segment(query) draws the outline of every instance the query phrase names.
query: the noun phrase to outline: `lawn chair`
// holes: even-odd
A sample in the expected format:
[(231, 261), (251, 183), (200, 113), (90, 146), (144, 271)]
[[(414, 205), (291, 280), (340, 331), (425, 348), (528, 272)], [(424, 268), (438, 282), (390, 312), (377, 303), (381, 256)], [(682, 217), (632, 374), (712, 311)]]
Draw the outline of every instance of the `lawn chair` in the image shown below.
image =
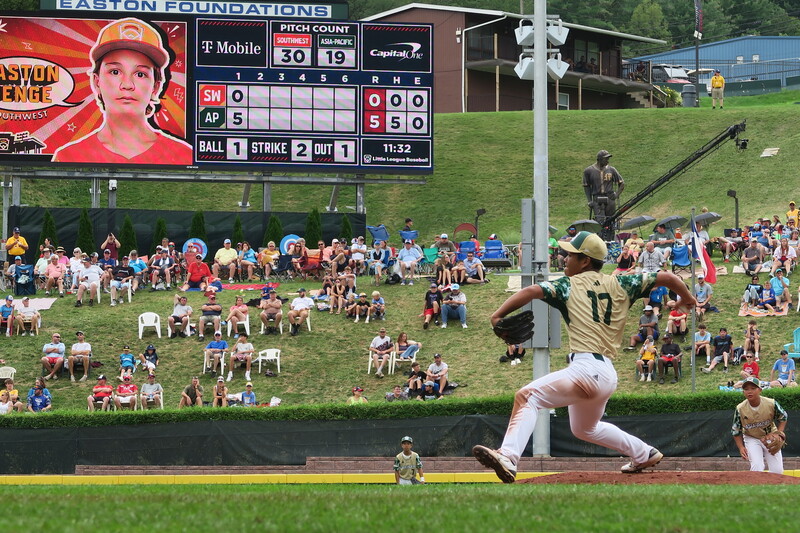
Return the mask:
[(161, 338), (161, 328), (160, 319), (159, 315), (153, 312), (146, 312), (139, 315), (138, 320), (138, 334), (140, 341), (143, 335), (143, 331), (145, 327), (151, 327), (155, 328), (158, 338)]
[(389, 233), (385, 226), (382, 224), (378, 226), (367, 226), (368, 230), (372, 236), (374, 241), (389, 241)]
[(438, 257), (438, 248), (423, 248), (423, 258), (419, 265), (421, 273), (428, 275), (434, 274), (435, 270), (435, 262)]
[(691, 272), (691, 259), (689, 253), (689, 246), (683, 245), (677, 245), (673, 247), (672, 254), (672, 272), (676, 274), (681, 271)]
[(462, 261), (466, 259), (468, 251), (469, 252), (477, 253), (476, 247), (474, 242), (470, 241), (463, 241), (458, 244), (459, 251), (456, 255), (456, 261)]
[(793, 342), (785, 344), (784, 348), (788, 353), (789, 357), (794, 358), (800, 358), (800, 328), (795, 328), (793, 334)]
[(513, 267), (512, 262), (505, 250), (505, 248), (502, 242), (498, 240), (490, 240), (485, 242), (484, 253), (481, 260), (485, 267), (490, 268), (498, 268), (503, 269)]
[(14, 293), (19, 296), (32, 295), (36, 295), (36, 281), (33, 271), (35, 266), (31, 265), (20, 265), (15, 268), (14, 281)]
[(279, 257), (276, 265), (272, 272), (277, 280), (286, 281), (291, 281), (293, 271), (292, 256), (288, 254), (281, 254)]
[(262, 368), (262, 363), (268, 363), (272, 362), (276, 363), (277, 367), (277, 372), (280, 373), (280, 363), (281, 349), (267, 349), (259, 351), (257, 358), (252, 363), (258, 363), (258, 373), (261, 374)]

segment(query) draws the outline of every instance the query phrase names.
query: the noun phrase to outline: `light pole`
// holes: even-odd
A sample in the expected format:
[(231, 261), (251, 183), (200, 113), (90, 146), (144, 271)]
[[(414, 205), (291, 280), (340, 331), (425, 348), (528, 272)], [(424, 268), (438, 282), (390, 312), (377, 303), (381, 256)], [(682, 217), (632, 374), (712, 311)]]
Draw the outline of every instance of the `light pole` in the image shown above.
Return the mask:
[(475, 238), (478, 239), (478, 231), (479, 217), (483, 215), (487, 212), (485, 208), (481, 208), (476, 211), (476, 213), (474, 226), (475, 228)]
[(736, 191), (734, 190), (728, 190), (726, 195), (734, 199), (735, 205), (735, 228), (739, 229), (739, 204)]

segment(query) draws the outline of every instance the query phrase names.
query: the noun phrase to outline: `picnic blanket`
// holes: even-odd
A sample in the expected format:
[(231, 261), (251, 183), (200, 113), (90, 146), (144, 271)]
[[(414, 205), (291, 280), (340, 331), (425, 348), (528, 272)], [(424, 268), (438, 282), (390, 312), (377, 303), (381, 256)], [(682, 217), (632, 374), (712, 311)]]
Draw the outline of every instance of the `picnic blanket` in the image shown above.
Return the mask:
[(745, 304), (741, 304), (738, 316), (743, 317), (749, 316), (754, 317), (780, 316), (784, 316), (788, 315), (789, 305), (786, 303), (777, 308), (774, 315), (770, 315), (766, 309), (760, 309), (753, 307), (746, 307)]
[(247, 284), (222, 284), (222, 288), (226, 290), (261, 290), (266, 287), (268, 287), (276, 289), (280, 286), (280, 282), (271, 282), (264, 284), (265, 283)]

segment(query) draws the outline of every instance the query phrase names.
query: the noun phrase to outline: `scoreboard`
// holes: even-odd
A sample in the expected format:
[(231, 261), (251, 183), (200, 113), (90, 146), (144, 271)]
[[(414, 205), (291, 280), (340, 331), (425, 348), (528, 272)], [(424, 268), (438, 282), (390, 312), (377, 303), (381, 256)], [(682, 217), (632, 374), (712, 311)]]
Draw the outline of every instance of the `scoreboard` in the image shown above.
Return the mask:
[[(432, 133), (432, 25), (318, 20), (282, 20), (247, 18), (218, 18), (192, 15), (145, 22), (159, 31), (165, 48), (172, 47), (169, 74), (161, 99), (161, 108), (150, 120), (154, 130), (161, 130), (191, 147), (191, 161), (139, 160), (139, 164), (116, 161), (85, 161), (105, 166), (162, 166), (221, 170), (420, 174), (433, 172)], [(30, 113), (5, 121), (0, 109), (0, 162), (29, 162), (39, 165), (48, 160), (55, 166), (78, 164), (52, 155), (59, 145), (69, 144), (91, 133), (88, 125), (81, 131), (66, 132), (67, 117), (79, 108), (95, 115), (94, 123), (101, 129), (105, 114), (91, 94), (62, 94), (49, 113), (54, 126), (52, 143), (45, 139), (42, 124), (24, 125), (25, 120), (38, 120)], [(69, 54), (71, 64), (63, 64), (60, 72), (74, 75), (68, 88), (74, 92), (96, 88), (75, 65), (75, 54)], [(3, 151), (2, 136), (7, 129), (10, 136), (26, 135), (41, 142), (35, 150)], [(101, 28), (115, 20), (46, 19), (50, 26), (72, 25), (77, 32), (87, 27)], [(14, 18), (0, 16), (4, 23)]]

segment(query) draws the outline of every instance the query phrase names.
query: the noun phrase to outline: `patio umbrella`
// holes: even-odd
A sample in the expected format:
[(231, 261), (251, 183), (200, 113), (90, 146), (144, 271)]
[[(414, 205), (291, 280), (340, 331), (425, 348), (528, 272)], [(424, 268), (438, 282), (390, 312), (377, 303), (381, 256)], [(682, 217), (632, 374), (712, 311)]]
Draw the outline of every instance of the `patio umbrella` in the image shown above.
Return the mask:
[(598, 233), (602, 228), (601, 224), (594, 220), (588, 219), (584, 219), (573, 222), (570, 226), (574, 227), (579, 231), (588, 231), (592, 233)]
[(559, 230), (555, 227), (551, 225), (549, 225), (548, 228), (549, 228), (549, 232), (554, 234), (558, 232)]
[(718, 222), (722, 217), (721, 215), (715, 212), (708, 212), (706, 213), (702, 213), (696, 216), (695, 217), (695, 222), (707, 226), (715, 222)]
[(684, 226), (687, 222), (687, 218), (677, 215), (673, 215), (665, 218), (658, 222), (656, 226), (660, 225), (664, 225), (667, 229), (674, 229), (678, 227)]
[(637, 228), (649, 223), (655, 221), (654, 217), (647, 215), (642, 215), (633, 218), (624, 223), (620, 228), (624, 230), (628, 229)]

